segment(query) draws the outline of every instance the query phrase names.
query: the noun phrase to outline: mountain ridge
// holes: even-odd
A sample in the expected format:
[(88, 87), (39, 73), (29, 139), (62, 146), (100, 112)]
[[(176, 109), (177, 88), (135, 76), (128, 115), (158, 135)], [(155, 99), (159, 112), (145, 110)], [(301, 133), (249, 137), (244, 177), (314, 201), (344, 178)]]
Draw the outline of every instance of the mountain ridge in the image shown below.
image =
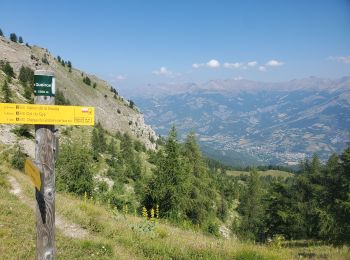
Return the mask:
[(350, 130), (350, 77), (346, 76), (338, 79), (327, 79), (311, 77), (279, 83), (262, 83), (244, 80), (215, 80), (200, 84), (181, 85), (177, 87), (170, 85), (160, 85), (159, 89), (153, 86), (151, 95), (146, 91), (138, 91), (138, 96), (130, 94), (144, 112), (146, 121), (152, 125), (160, 134), (166, 134), (171, 125), (175, 124), (179, 129), (181, 134), (191, 131), (196, 132), (203, 148), (210, 146), (216, 150), (217, 157), (210, 148), (207, 152), (216, 159), (228, 161), (227, 154), (231, 154), (231, 164), (238, 164), (242, 162), (241, 156), (233, 156), (236, 152), (245, 153), (256, 158), (256, 160), (249, 160), (242, 166), (246, 166), (251, 162), (255, 164), (276, 164), (297, 165), (299, 161), (311, 157), (315, 152), (323, 159), (328, 158), (331, 153), (340, 151), (345, 148)]
[[(0, 60), (8, 61), (17, 75), (21, 66), (26, 66), (33, 70), (40, 69), (50, 70), (55, 73), (56, 81), (56, 88), (73, 104), (78, 105), (95, 106), (95, 117), (96, 121), (101, 123), (104, 128), (112, 133), (120, 132), (127, 133), (145, 143), (146, 147), (150, 149), (155, 149), (155, 141), (158, 137), (152, 128), (145, 123), (143, 116), (135, 107), (131, 107), (129, 101), (125, 100), (112, 86), (105, 81), (92, 74), (88, 74), (74, 67), (70, 71), (68, 66), (64, 65), (46, 49), (36, 46), (32, 46), (16, 43), (0, 36)], [(23, 96), (23, 90), (19, 81), (15, 79), (9, 84), (12, 91), (16, 93), (15, 101), (20, 102), (25, 102), (26, 100)], [(83, 82), (84, 77), (89, 77), (92, 82), (90, 86)], [(1, 72), (3, 80), (5, 80), (5, 74)], [(93, 83), (97, 83), (94, 88)]]

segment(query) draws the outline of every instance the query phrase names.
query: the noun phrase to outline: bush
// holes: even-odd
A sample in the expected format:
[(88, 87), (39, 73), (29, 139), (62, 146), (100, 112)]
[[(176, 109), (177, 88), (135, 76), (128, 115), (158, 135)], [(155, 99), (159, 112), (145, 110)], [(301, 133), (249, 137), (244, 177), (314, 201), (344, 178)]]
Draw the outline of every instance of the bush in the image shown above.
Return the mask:
[(30, 133), (29, 126), (27, 125), (19, 125), (21, 126), (17, 126), (11, 131), (14, 133), (18, 136), (29, 138), (34, 138), (32, 134)]
[(17, 169), (22, 170), (24, 169), (24, 164), (26, 157), (26, 155), (24, 154), (19, 146), (18, 145), (15, 149), (15, 151), (11, 159), (11, 164), (13, 167)]
[(83, 81), (85, 84), (90, 86), (91, 85), (91, 81), (89, 77), (87, 76), (83, 78)]
[(56, 90), (55, 99), (55, 105), (70, 105), (70, 103), (69, 99), (66, 99), (63, 93), (64, 92), (62, 92), (58, 90)]
[(64, 144), (60, 151), (58, 160), (56, 164), (57, 174), (57, 188), (61, 190), (74, 193), (82, 196), (85, 192), (89, 195), (91, 195), (93, 188), (93, 177), (92, 166), (91, 164), (92, 160), (91, 151), (86, 147), (80, 144)]
[(0, 28), (0, 36), (4, 36), (2, 30)]
[(1, 70), (3, 70), (7, 76), (14, 78), (16, 77), (13, 69), (9, 62), (0, 61), (0, 66)]
[(23, 39), (20, 35), (19, 37), (19, 43), (22, 44), (23, 43)]
[(21, 82), (26, 83), (28, 83), (33, 84), (34, 78), (34, 71), (30, 68), (22, 65), (20, 69), (19, 75), (18, 78)]

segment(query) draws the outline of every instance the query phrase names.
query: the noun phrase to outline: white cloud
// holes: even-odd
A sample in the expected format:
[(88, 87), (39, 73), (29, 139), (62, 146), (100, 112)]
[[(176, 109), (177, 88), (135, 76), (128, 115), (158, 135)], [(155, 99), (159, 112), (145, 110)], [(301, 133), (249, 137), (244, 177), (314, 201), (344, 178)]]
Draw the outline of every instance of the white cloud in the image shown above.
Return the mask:
[(128, 78), (124, 75), (117, 75), (111, 74), (110, 77), (110, 82), (112, 83), (116, 83), (120, 81), (126, 80)]
[(159, 70), (152, 71), (152, 74), (160, 76), (169, 76), (173, 74), (173, 72), (169, 71), (166, 67), (162, 66)]
[(198, 64), (196, 63), (191, 66), (196, 69), (197, 69), (204, 66), (204, 64)]
[(232, 69), (236, 69), (240, 68), (243, 64), (241, 63), (235, 62), (237, 63), (230, 63), (226, 62), (225, 64), (224, 62), (224, 67), (227, 68)]
[(196, 63), (192, 64), (192, 67), (195, 69), (202, 68), (200, 67), (216, 68), (220, 67), (220, 62), (214, 59), (212, 59), (206, 63)]
[(350, 56), (330, 56), (329, 59), (333, 61), (339, 62), (341, 63), (350, 64)]
[(238, 76), (234, 78), (235, 81), (239, 81), (244, 79), (243, 78), (242, 76)]
[(265, 66), (276, 67), (284, 65), (284, 63), (280, 61), (275, 60), (271, 59), (273, 60), (269, 60), (265, 65)]
[(262, 72), (266, 71), (266, 67), (264, 66), (259, 66), (258, 70), (260, 71), (264, 71)]
[(209, 61), (208, 61), (206, 65), (208, 66), (206, 67), (212, 68), (216, 68), (220, 67), (220, 65), (219, 61), (218, 61), (214, 59), (213, 59)]
[(257, 61), (251, 61), (246, 64), (250, 67), (254, 67), (259, 63)]

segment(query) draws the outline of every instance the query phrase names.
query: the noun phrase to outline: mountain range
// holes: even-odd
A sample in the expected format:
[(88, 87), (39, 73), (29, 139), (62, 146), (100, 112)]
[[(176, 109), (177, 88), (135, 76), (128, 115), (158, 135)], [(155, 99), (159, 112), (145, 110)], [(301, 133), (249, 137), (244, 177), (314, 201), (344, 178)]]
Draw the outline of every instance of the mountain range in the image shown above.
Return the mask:
[(129, 90), (127, 94), (131, 96), (143, 113), (146, 121), (160, 134), (166, 135), (172, 125), (176, 125), (182, 139), (189, 131), (194, 131), (205, 153), (211, 157), (218, 159), (227, 164), (239, 166), (277, 164), (293, 166), (298, 164), (300, 160), (308, 158), (315, 154), (324, 160), (333, 152), (340, 152), (344, 149), (349, 138), (350, 126), (350, 77), (344, 77), (337, 79), (325, 79), (313, 77), (275, 83), (258, 82), (247, 80), (215, 80), (200, 84), (193, 83), (183, 84), (155, 84)]

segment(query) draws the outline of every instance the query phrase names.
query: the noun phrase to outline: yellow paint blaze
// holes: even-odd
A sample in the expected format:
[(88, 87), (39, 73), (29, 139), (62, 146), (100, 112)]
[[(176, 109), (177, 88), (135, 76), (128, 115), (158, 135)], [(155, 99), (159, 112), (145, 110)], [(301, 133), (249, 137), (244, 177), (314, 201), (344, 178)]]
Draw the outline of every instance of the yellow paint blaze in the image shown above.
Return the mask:
[(25, 168), (25, 173), (31, 178), (33, 183), (38, 190), (40, 190), (41, 186), (41, 183), (40, 172), (36, 165), (30, 160), (28, 159), (25, 160), (25, 165), (24, 170)]

